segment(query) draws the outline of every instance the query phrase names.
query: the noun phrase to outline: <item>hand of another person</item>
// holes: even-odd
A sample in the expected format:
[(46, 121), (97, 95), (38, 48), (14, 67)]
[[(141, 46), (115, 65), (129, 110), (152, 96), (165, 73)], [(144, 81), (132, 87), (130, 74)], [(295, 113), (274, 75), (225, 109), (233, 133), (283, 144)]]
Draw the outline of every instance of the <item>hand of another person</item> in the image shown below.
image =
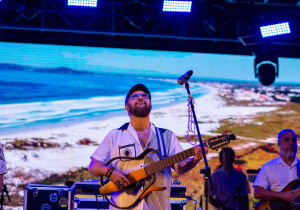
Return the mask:
[(131, 183), (127, 177), (121, 172), (117, 169), (114, 169), (109, 179), (115, 184), (117, 185), (119, 189), (122, 189), (130, 185)]

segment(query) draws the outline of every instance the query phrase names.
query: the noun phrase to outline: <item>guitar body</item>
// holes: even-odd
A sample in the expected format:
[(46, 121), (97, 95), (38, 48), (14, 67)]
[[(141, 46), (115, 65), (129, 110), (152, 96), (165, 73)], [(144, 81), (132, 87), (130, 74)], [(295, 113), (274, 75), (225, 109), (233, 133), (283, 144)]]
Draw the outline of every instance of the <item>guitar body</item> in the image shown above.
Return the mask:
[[(257, 210), (285, 210), (296, 209), (300, 209), (299, 206), (294, 206), (283, 200), (279, 199), (277, 200), (270, 201), (266, 200), (261, 200), (257, 205), (255, 208)], [(295, 180), (291, 182), (280, 192), (284, 192), (296, 189), (299, 189), (300, 192), (300, 182), (299, 180)], [(300, 194), (297, 190), (296, 194), (299, 196)], [(297, 200), (297, 203), (299, 203), (299, 197)]]
[(126, 176), (131, 178), (130, 179), (136, 181), (131, 185), (122, 190), (119, 189), (113, 182), (109, 182), (100, 188), (100, 194), (106, 195), (107, 194), (113, 193), (114, 195), (118, 195), (118, 201), (110, 201), (110, 202), (120, 208), (131, 208), (137, 205), (140, 200), (145, 198), (147, 195), (153, 191), (161, 191), (167, 189), (164, 186), (160, 187), (154, 185), (158, 183), (156, 178), (157, 174), (153, 174), (147, 177), (144, 171), (144, 167), (140, 168), (141, 165), (146, 166), (150, 164), (156, 162), (152, 159), (153, 155), (144, 156), (145, 155), (141, 154), (142, 156), (139, 156), (132, 160), (123, 160), (127, 164), (137, 167), (131, 167), (132, 173), (127, 169), (121, 170), (125, 174), (129, 174)]

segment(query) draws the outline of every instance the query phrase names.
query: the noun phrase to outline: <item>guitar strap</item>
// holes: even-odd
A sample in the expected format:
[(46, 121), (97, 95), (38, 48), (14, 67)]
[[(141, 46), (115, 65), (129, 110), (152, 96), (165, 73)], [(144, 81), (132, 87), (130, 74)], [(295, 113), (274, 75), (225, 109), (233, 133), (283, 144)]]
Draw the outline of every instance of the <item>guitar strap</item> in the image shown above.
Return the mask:
[[(161, 159), (163, 159), (167, 157), (166, 147), (165, 143), (164, 134), (166, 131), (166, 129), (160, 128), (159, 128), (154, 125), (156, 133), (157, 145), (158, 149), (158, 153)], [(121, 131), (127, 130), (127, 129), (129, 125), (129, 123), (125, 123), (125, 124), (118, 129), (119, 130), (123, 130)]]
[[(158, 129), (155, 125), (156, 135), (158, 150), (158, 154), (159, 154), (161, 159), (163, 159), (167, 157), (166, 149), (163, 134), (165, 130), (166, 129), (159, 128)], [(163, 148), (163, 152), (162, 154), (162, 149), (160, 148)]]

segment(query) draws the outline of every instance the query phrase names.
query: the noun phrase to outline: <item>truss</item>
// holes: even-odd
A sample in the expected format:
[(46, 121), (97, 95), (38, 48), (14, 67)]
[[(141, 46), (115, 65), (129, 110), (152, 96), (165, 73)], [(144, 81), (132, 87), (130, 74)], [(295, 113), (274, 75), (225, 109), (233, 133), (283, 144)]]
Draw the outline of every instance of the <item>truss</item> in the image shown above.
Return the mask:
[[(0, 41), (58, 44), (94, 46), (154, 49), (237, 54), (250, 54), (262, 46), (275, 46), (280, 56), (293, 57), (300, 57), (300, 40), (299, 36), (300, 8), (300, 1), (242, 0), (194, 0), (192, 10), (190, 14), (162, 13), (162, 0), (147, 1), (137, 0), (118, 0), (99, 0), (97, 8), (67, 7), (67, 0), (1, 0), (0, 5)], [(259, 24), (275, 21), (281, 18), (285, 17), (292, 21), (292, 26), (297, 29), (293, 35), (272, 39), (268, 41), (260, 39), (257, 33)]]

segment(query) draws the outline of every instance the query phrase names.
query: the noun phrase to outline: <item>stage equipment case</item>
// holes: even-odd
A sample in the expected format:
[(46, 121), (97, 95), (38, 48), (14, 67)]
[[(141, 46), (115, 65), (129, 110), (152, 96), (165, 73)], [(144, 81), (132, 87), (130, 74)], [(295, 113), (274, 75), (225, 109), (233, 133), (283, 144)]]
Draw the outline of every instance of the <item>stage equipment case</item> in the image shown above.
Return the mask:
[(31, 184), (27, 185), (24, 191), (24, 195), (23, 208), (25, 210), (71, 210), (71, 191), (69, 187), (65, 186), (48, 185), (34, 184)]
[[(99, 195), (100, 181), (98, 180), (83, 180), (79, 182), (75, 182), (71, 188), (72, 193), (73, 197), (73, 204), (74, 210), (95, 210), (99, 209), (103, 210), (109, 209), (109, 205), (107, 201), (103, 197)], [(186, 186), (182, 185), (171, 185), (171, 196), (170, 201), (172, 210), (186, 210), (186, 205), (187, 199), (185, 198)], [(110, 199), (110, 196), (107, 197)]]
[[(74, 196), (73, 207), (74, 205), (74, 210), (97, 210), (99, 209), (104, 210), (109, 209), (109, 205), (108, 203), (102, 196), (98, 195), (79, 194), (75, 194)], [(173, 210), (184, 210), (186, 209), (186, 205), (185, 207), (187, 200), (184, 198), (170, 198), (171, 208)]]

